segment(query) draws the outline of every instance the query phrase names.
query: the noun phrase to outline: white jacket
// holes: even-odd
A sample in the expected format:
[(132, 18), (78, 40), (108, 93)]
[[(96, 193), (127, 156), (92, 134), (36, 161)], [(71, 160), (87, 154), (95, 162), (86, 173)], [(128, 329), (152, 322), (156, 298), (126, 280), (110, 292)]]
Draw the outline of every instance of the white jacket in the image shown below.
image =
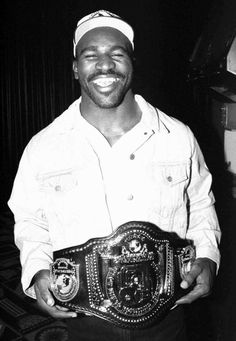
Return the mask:
[(33, 274), (42, 269), (48, 269), (51, 262), (53, 251), (86, 242), (90, 238), (106, 236), (123, 223), (135, 220), (148, 221), (157, 225), (163, 230), (175, 232), (182, 238), (192, 239), (196, 246), (197, 257), (207, 257), (213, 260), (219, 265), (219, 254), (218, 245), (220, 238), (220, 231), (214, 207), (214, 198), (210, 188), (212, 179), (196, 140), (188, 127), (177, 120), (166, 115), (149, 104), (140, 96), (136, 95), (135, 98), (142, 112), (142, 120), (111, 147), (103, 135), (86, 121), (80, 114), (80, 99), (74, 102), (66, 111), (47, 127), (32, 138), (25, 150), (19, 166), (9, 204), (15, 216), (15, 241), (20, 251), (22, 267), (22, 280), (23, 288), (29, 295), (34, 296), (34, 289), (29, 287)]

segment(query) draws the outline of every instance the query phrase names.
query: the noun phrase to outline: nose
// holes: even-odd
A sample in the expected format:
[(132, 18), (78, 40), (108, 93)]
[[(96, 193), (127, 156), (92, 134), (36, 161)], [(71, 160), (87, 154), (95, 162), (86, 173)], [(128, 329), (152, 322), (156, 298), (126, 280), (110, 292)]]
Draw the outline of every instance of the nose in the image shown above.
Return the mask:
[(115, 68), (115, 63), (110, 56), (106, 55), (102, 55), (104, 56), (100, 56), (98, 62), (97, 60), (96, 68), (99, 70), (106, 72)]

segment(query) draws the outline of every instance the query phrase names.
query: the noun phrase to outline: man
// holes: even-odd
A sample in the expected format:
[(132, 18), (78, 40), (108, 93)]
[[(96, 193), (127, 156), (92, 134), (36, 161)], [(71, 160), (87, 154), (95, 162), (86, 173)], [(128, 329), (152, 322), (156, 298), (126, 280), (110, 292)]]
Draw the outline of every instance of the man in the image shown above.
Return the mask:
[[(23, 290), (30, 296), (36, 298), (40, 307), (54, 318), (64, 318), (68, 320), (70, 340), (111, 340), (181, 340), (185, 339), (181, 305), (193, 301), (210, 293), (213, 280), (219, 264), (219, 249), (220, 231), (214, 207), (214, 199), (211, 190), (211, 178), (198, 145), (189, 128), (177, 120), (166, 115), (148, 103), (140, 96), (134, 95), (131, 88), (133, 75), (133, 30), (130, 25), (112, 13), (101, 10), (80, 20), (75, 31), (73, 72), (81, 87), (81, 98), (73, 103), (68, 109), (51, 124), (35, 136), (29, 143), (24, 152), (15, 181), (9, 204), (15, 216), (15, 241), (21, 252)], [(53, 251), (85, 243), (91, 238), (107, 236), (128, 221), (148, 221), (168, 232), (174, 232), (181, 238), (193, 240), (196, 248), (196, 259), (190, 271), (180, 284), (183, 289), (192, 288), (187, 294), (176, 302), (177, 306), (161, 322), (143, 330), (127, 330), (112, 326), (107, 322), (95, 317), (85, 315), (81, 316), (56, 304), (51, 292), (49, 267), (53, 260)]]

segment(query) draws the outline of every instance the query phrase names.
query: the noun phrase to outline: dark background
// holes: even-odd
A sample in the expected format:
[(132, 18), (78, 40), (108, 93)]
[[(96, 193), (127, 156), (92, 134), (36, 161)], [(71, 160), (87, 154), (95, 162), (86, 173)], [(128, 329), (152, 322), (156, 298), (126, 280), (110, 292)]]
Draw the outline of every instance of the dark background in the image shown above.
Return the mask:
[[(234, 263), (236, 210), (235, 203), (228, 195), (230, 189), (228, 176), (224, 171), (224, 158), (223, 147), (215, 133), (211, 123), (208, 99), (204, 92), (208, 82), (199, 83), (196, 99), (196, 87), (191, 79), (191, 65), (190, 60), (195, 44), (212, 17), (212, 9), (220, 17), (226, 4), (234, 1), (220, 0), (157, 0), (129, 1), (53, 0), (43, 1), (15, 0), (9, 1), (3, 0), (1, 4), (1, 20), (2, 28), (0, 65), (1, 79), (0, 106), (1, 104), (0, 129), (1, 150), (0, 157), (0, 176), (1, 180), (0, 211), (5, 219), (0, 219), (1, 229), (5, 234), (6, 226), (12, 233), (13, 223), (8, 211), (5, 221), (7, 207), (6, 203), (10, 195), (12, 184), (23, 149), (32, 136), (64, 111), (79, 95), (79, 87), (73, 79), (72, 66), (72, 40), (74, 29), (79, 18), (99, 9), (105, 9), (120, 15), (132, 25), (135, 31), (136, 71), (134, 86), (134, 91), (143, 96), (155, 106), (188, 124), (197, 137), (213, 176), (213, 187), (217, 202), (216, 206), (223, 232), (222, 247), (222, 265), (212, 295), (208, 298), (199, 301), (186, 308), (188, 319), (188, 328), (191, 341), (236, 341), (235, 314), (236, 293), (234, 289), (236, 276)], [(198, 95), (203, 91), (203, 96)]]
[(133, 89), (153, 104), (190, 124), (195, 120), (194, 110), (189, 85), (186, 81), (187, 77), (190, 57), (197, 39), (208, 19), (209, 11), (213, 2), (209, 0), (180, 0), (176, 1), (164, 0), (126, 1), (56, 0), (45, 1), (15, 0), (9, 1), (3, 0), (2, 5), (2, 17), (1, 64), (1, 124), (2, 164), (1, 175), (4, 184), (3, 203), (9, 196), (9, 188), (14, 177), (19, 159), (26, 144), (32, 136), (68, 107), (71, 102), (79, 96), (79, 88), (73, 79), (72, 68), (72, 40), (74, 29), (79, 18), (98, 9), (107, 9), (122, 16), (129, 21), (135, 30), (135, 48), (137, 61), (136, 76)]

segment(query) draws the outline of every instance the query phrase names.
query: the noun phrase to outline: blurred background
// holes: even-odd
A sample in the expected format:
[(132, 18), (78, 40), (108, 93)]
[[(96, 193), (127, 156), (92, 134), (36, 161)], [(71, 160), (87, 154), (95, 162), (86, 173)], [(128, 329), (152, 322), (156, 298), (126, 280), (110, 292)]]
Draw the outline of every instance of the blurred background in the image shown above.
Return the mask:
[(67, 108), (80, 94), (79, 86), (73, 78), (72, 67), (72, 41), (74, 29), (79, 18), (98, 9), (106, 9), (123, 17), (135, 28), (136, 73), (134, 81), (134, 90), (158, 108), (188, 124), (197, 137), (204, 154), (208, 166), (213, 175), (213, 188), (216, 199), (216, 206), (223, 232), (221, 247), (222, 255), (222, 263), (212, 295), (186, 308), (186, 313), (190, 340), (236, 341), (235, 292), (236, 269), (234, 263), (236, 211), (236, 32), (236, 0), (152, 0), (133, 1), (59, 0), (55, 1), (3, 0), (1, 4), (1, 44), (0, 67), (1, 74), (0, 97), (1, 114), (0, 119), (0, 171), (1, 183), (0, 206), (0, 253), (1, 257), (0, 274), (0, 334), (3, 340), (46, 340), (53, 337), (57, 340), (66, 340), (66, 332), (63, 321), (55, 321), (40, 314), (33, 302), (24, 296), (21, 290), (19, 256), (13, 240), (13, 218), (7, 206), (14, 178), (23, 149), (32, 136), (47, 125)]

